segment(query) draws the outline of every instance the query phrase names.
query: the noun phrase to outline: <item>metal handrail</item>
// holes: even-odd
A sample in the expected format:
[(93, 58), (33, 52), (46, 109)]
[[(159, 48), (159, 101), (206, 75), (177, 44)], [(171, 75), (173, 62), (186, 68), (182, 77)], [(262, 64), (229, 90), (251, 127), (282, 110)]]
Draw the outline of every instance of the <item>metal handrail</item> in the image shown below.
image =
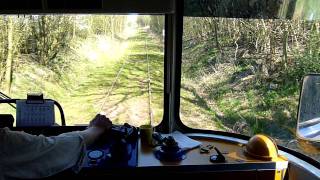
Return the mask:
[[(0, 99), (12, 99), (10, 97), (0, 91)], [(10, 103), (9, 104), (12, 108), (16, 109), (16, 107)]]

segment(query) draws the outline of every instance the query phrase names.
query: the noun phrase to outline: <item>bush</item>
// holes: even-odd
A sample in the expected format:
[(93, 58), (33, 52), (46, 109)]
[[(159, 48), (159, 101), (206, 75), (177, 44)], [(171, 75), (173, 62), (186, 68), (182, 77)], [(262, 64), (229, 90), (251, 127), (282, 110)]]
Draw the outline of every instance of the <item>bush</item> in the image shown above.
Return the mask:
[(291, 80), (301, 80), (305, 74), (314, 73), (320, 72), (320, 65), (319, 60), (320, 54), (309, 54), (301, 57), (296, 57), (294, 60), (294, 65), (287, 70), (288, 78)]

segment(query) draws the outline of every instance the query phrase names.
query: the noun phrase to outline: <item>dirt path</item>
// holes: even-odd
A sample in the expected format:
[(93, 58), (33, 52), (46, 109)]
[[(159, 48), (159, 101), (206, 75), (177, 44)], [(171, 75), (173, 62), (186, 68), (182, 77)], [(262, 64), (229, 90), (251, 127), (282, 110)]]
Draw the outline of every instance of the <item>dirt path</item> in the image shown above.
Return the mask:
[[(155, 52), (161, 53), (160, 52), (158, 47), (153, 47), (153, 51), (149, 52), (149, 48), (152, 48), (152, 44), (158, 45), (157, 42), (151, 42), (154, 40), (144, 31), (140, 31), (137, 35), (129, 39), (130, 43), (130, 49), (127, 53), (127, 58), (125, 64), (113, 90), (109, 97), (106, 97), (106, 102), (102, 110), (104, 112), (116, 123), (121, 124), (125, 122), (137, 126), (144, 124), (149, 123), (150, 119), (148, 97), (149, 99), (148, 88), (148, 60), (154, 70), (162, 70), (163, 57)], [(163, 76), (155, 77), (155, 72), (152, 72), (152, 77), (153, 85), (150, 89), (155, 91), (151, 95), (161, 100), (162, 94), (160, 92)], [(160, 111), (162, 102), (158, 101), (153, 103), (152, 111)], [(154, 57), (148, 59), (147, 56), (153, 55)]]
[[(79, 104), (73, 115), (67, 118), (71, 119), (71, 124), (80, 124), (87, 123), (89, 119), (99, 112), (104, 112), (116, 124), (122, 124), (125, 122), (137, 126), (148, 123), (150, 118), (149, 116), (148, 91), (148, 69), (147, 52), (149, 56), (152, 97), (152, 111), (157, 122), (161, 120), (162, 116), (163, 92), (163, 55), (162, 44), (150, 36), (145, 30), (140, 29), (135, 35), (127, 39), (126, 44), (126, 50), (116, 50), (123, 53), (115, 60), (106, 60), (104, 52), (94, 52), (96, 59), (95, 65), (86, 70), (88, 74), (81, 82), (78, 87), (72, 94), (69, 108), (74, 108), (71, 104)], [(148, 53), (146, 49), (146, 44), (148, 47)], [(123, 48), (120, 44), (119, 48)]]

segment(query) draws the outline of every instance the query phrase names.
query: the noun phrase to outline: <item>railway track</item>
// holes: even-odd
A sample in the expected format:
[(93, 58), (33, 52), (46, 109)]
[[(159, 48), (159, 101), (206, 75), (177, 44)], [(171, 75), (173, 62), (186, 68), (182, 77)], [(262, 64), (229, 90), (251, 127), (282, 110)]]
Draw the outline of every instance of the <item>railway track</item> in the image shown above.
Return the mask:
[(149, 58), (148, 49), (147, 39), (145, 37), (145, 46), (146, 56), (147, 66), (148, 82), (148, 105), (149, 119), (149, 123), (151, 126), (154, 121), (153, 117), (152, 104), (152, 95), (151, 82), (151, 78), (150, 74), (151, 74), (150, 66), (150, 62)]
[[(119, 68), (112, 81), (111, 85), (107, 88), (105, 93), (103, 99), (99, 113), (103, 114), (108, 115), (105, 110), (106, 110), (108, 106), (110, 107), (109, 103), (108, 105), (107, 105), (113, 92), (120, 88), (123, 88), (119, 82), (124, 69), (127, 69), (135, 63), (140, 63), (143, 68), (143, 64), (147, 65), (145, 69), (144, 70), (146, 73), (145, 79), (140, 81), (144, 83), (144, 85), (147, 90), (147, 94), (148, 114), (148, 123), (151, 124), (154, 122), (153, 112), (152, 107), (152, 98), (151, 77), (151, 66), (149, 53), (148, 40), (146, 36), (144, 36), (144, 58), (139, 59), (133, 58), (134, 54), (131, 50), (129, 52)], [(128, 91), (127, 93), (133, 93), (129, 91)], [(139, 41), (136, 38), (135, 41)], [(123, 87), (125, 88), (130, 89), (127, 87)]]

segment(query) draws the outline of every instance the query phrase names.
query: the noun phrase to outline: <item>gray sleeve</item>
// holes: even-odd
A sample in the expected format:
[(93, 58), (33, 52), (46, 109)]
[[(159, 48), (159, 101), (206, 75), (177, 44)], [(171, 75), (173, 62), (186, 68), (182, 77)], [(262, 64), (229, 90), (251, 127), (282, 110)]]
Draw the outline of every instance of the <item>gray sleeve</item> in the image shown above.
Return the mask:
[(21, 178), (25, 179), (30, 178), (40, 178), (49, 176), (57, 173), (69, 168), (72, 168), (76, 170), (80, 170), (83, 160), (86, 147), (83, 138), (79, 132), (75, 132), (65, 133), (58, 136), (46, 137), (42, 135), (38, 136), (31, 135), (23, 132), (14, 132), (6, 128), (4, 129), (0, 129), (0, 140), (1, 144), (0, 149), (0, 169), (2, 169), (4, 177), (13, 178)]

